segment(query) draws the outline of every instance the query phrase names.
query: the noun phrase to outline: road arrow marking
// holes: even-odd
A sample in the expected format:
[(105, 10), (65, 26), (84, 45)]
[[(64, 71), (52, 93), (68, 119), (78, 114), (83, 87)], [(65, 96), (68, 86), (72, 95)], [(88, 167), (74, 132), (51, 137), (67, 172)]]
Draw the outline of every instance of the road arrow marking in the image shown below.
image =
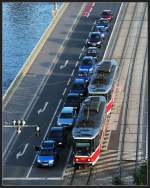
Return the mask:
[(16, 157), (18, 161), (18, 158), (24, 154), (29, 144), (27, 143), (25, 146), (23, 151), (21, 153), (21, 151), (16, 154)]
[(38, 112), (38, 116), (42, 111), (43, 113), (46, 108), (48, 104), (48, 102), (45, 102), (45, 104), (43, 108), (44, 109), (39, 109)]
[(66, 60), (64, 65), (61, 65), (60, 68), (61, 69), (65, 68), (67, 65), (69, 61), (67, 60)]

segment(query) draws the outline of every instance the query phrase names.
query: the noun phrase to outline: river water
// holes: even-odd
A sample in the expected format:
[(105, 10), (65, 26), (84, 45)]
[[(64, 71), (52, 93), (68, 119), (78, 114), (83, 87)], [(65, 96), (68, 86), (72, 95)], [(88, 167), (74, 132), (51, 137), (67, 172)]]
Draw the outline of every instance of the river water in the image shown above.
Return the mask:
[[(9, 86), (16, 76), (28, 57), (45, 30), (51, 21), (52, 17), (52, 9), (55, 3), (43, 2), (3, 2), (2, 5), (2, 94), (4, 95)], [(58, 7), (62, 4), (58, 3)]]

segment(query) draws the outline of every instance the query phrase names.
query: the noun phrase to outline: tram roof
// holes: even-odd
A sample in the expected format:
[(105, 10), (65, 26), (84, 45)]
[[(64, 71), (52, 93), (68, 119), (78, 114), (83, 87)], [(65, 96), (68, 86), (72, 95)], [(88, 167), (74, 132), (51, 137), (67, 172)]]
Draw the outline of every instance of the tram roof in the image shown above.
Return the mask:
[(105, 97), (101, 96), (89, 96), (83, 101), (74, 127), (72, 131), (73, 138), (75, 139), (79, 138), (78, 139), (86, 138), (91, 139), (94, 137), (95, 137), (102, 127), (103, 120), (105, 113), (106, 100)]
[(108, 92), (112, 87), (113, 82), (117, 69), (118, 66), (116, 61), (114, 60), (105, 60), (98, 63), (92, 76), (88, 88), (89, 93), (97, 93), (104, 94)]

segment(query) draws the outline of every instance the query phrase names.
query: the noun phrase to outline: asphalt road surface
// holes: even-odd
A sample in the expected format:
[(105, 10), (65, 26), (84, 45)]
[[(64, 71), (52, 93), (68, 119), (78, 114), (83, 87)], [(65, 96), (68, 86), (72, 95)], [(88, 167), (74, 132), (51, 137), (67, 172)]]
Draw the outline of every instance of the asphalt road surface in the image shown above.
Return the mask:
[[(59, 160), (55, 167), (49, 168), (37, 168), (35, 162), (36, 153), (34, 147), (36, 145), (40, 145), (44, 137), (47, 133), (48, 127), (55, 126), (57, 120), (57, 116), (60, 112), (64, 103), (64, 100), (71, 87), (71, 84), (78, 70), (78, 66), (79, 57), (85, 44), (85, 42), (92, 27), (96, 19), (100, 17), (100, 13), (101, 13), (103, 9), (111, 9), (114, 15), (114, 18), (112, 22), (112, 26), (114, 23), (121, 3), (101, 2), (97, 2), (90, 13), (89, 17), (81, 16), (80, 20), (72, 34), (69, 41), (67, 42), (64, 50), (57, 63), (44, 88), (30, 114), (27, 120), (27, 124), (37, 124), (41, 126), (41, 134), (39, 137), (35, 136), (34, 128), (24, 128), (22, 132), (18, 137), (13, 147), (9, 152), (6, 159), (3, 162), (3, 185), (26, 185), (33, 184), (38, 185), (42, 184), (44, 185), (61, 184), (61, 181), (57, 181), (63, 179), (63, 172), (66, 164), (69, 157), (70, 151), (70, 147), (69, 142), (66, 147), (59, 152), (60, 156)], [(107, 38), (104, 44), (99, 53), (101, 58), (102, 59), (108, 40)], [(44, 111), (38, 114), (38, 110), (43, 108), (47, 101), (48, 103)], [(23, 155), (17, 159), (16, 154), (19, 152), (23, 152), (25, 150)], [(59, 40), (59, 36), (56, 36), (55, 41)], [(64, 22), (64, 25), (69, 23)]]

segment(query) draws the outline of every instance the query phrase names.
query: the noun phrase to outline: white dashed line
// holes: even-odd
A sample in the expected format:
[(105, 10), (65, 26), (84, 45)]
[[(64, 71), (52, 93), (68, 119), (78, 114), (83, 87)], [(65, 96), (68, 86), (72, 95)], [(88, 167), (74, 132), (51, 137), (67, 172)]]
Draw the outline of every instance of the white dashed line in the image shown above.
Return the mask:
[(67, 89), (66, 87), (63, 92), (63, 94), (64, 96)]
[(75, 69), (74, 69), (71, 74), (71, 76), (73, 76)]
[(68, 86), (71, 80), (71, 78), (70, 78), (67, 83), (67, 87)]
[(78, 64), (78, 60), (75, 65), (75, 69), (76, 68)]

